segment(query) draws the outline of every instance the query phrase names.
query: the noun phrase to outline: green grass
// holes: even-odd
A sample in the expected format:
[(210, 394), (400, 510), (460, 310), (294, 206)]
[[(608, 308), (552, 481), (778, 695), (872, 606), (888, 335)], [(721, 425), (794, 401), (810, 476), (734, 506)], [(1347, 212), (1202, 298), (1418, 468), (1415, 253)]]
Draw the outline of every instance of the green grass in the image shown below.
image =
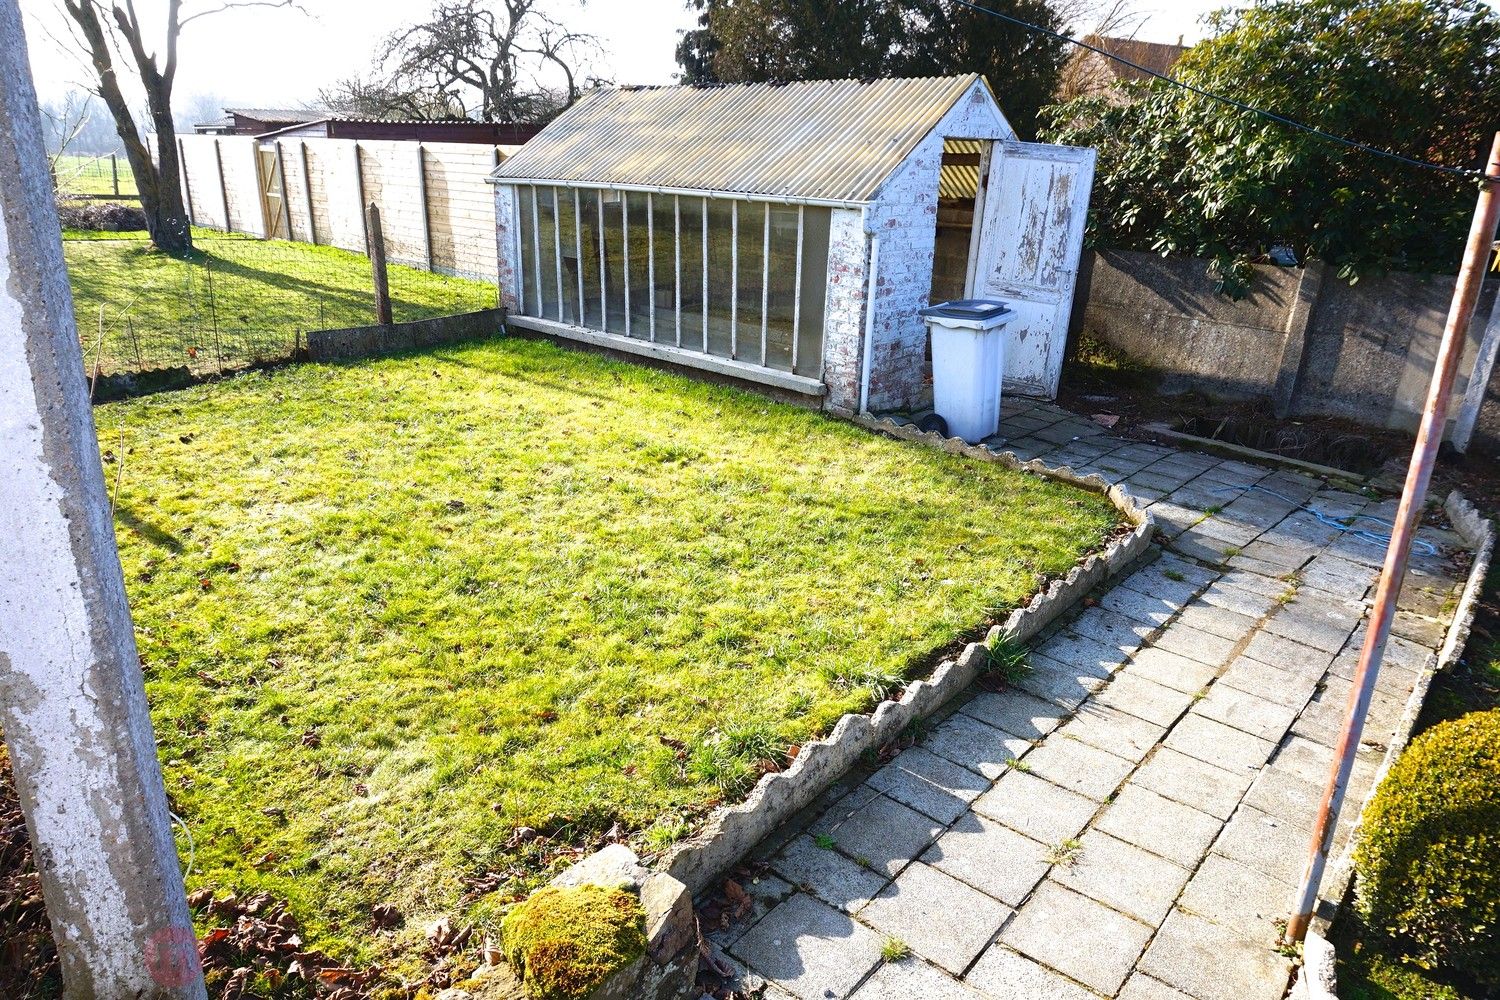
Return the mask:
[(58, 191), (71, 194), (112, 195), (117, 193), (122, 196), (136, 195), (138, 191), (133, 173), (125, 156), (121, 153), (118, 157), (118, 193), (116, 189), (109, 156), (69, 155), (58, 157), (54, 170)]
[[(370, 265), (364, 256), (338, 249), (293, 242), (196, 236), (197, 253), (187, 260), (160, 253), (132, 233), (121, 239), (69, 239), (63, 244), (88, 371), (92, 372), (98, 356), (101, 307), (104, 331), (101, 370), (106, 373), (185, 365), (197, 371), (213, 371), (290, 356), (298, 333), (374, 323)], [(394, 321), (399, 322), (493, 307), (496, 293), (492, 285), (391, 264), (389, 274)]]
[(363, 962), (376, 958), (369, 907), (392, 902), (408, 914), (404, 947), (419, 948), (424, 917), (463, 910), (458, 900), (477, 884), (499, 891), (467, 908), (484, 914), (571, 858), (561, 848), (597, 846), (615, 823), (643, 848), (680, 838), (684, 819), (743, 790), (790, 745), (827, 731), (843, 713), (871, 708), (871, 690), (840, 677), (925, 672), (942, 651), (1029, 599), (1039, 575), (1059, 575), (1113, 531), (1118, 515), (1102, 496), (896, 440), (757, 396), (530, 341), (509, 340), (348, 366), (301, 365), (96, 408), (108, 480), (118, 479), (117, 529), (170, 795), (196, 840), (192, 886), (270, 892), (289, 901), (310, 945)]

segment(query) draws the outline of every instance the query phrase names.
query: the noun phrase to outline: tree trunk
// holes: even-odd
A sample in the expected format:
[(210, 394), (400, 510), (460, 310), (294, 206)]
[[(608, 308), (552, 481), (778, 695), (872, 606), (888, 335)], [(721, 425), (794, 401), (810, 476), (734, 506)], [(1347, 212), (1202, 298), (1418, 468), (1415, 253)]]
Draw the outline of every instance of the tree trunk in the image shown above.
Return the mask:
[(181, 173), (173, 119), (170, 110), (170, 92), (162, 93), (161, 84), (148, 90), (157, 149), (155, 164), (149, 164), (151, 196), (147, 201), (147, 185), (138, 171), (137, 178), (149, 234), (154, 245), (164, 252), (179, 254), (190, 252), (193, 248), (191, 228), (182, 192)]

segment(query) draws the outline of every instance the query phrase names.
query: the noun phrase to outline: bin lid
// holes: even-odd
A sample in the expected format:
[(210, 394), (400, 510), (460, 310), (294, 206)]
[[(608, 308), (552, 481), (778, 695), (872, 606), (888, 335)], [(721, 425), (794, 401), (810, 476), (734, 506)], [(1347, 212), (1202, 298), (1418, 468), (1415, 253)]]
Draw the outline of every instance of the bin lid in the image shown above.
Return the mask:
[(985, 320), (994, 318), (1008, 311), (1007, 303), (999, 300), (979, 299), (963, 299), (937, 304), (921, 310), (919, 314), (925, 317), (934, 317), (965, 320)]

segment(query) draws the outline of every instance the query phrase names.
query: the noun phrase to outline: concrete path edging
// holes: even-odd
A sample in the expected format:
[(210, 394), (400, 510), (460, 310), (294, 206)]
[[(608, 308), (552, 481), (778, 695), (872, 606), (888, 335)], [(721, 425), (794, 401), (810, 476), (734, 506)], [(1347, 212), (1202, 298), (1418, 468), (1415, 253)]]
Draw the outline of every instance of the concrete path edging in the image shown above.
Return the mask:
[[(987, 660), (987, 644), (970, 643), (957, 658), (940, 663), (929, 678), (911, 683), (898, 701), (883, 701), (871, 714), (846, 714), (825, 739), (806, 743), (788, 769), (763, 776), (743, 803), (717, 809), (699, 832), (667, 851), (654, 867), (683, 882), (694, 896), (714, 886), (764, 839), (829, 788), (867, 753), (894, 741), (912, 722), (927, 718), (977, 680)], [(1098, 476), (1081, 476), (1068, 467), (1052, 468), (1038, 460), (1020, 461), (1013, 453), (999, 452), (886, 419), (856, 417), (851, 421), (868, 430), (982, 461), (994, 462), (1106, 496), (1134, 527), (1079, 563), (990, 630), (987, 642), (1000, 637), (1020, 643), (1030, 639), (1077, 604), (1088, 592), (1116, 577), (1147, 554), (1156, 527), (1153, 517), (1128, 489)]]
[(1435, 675), (1450, 670), (1462, 654), (1470, 636), (1479, 598), (1492, 560), (1496, 539), (1495, 522), (1483, 517), (1469, 500), (1456, 490), (1448, 495), (1443, 508), (1458, 534), (1470, 545), (1475, 555), (1460, 601), (1442, 648), (1422, 672), (1405, 706), (1397, 737), (1388, 747), (1368, 796), (1359, 804), (1359, 819), (1344, 851), (1330, 868), (1321, 892), (1322, 901), (1304, 946), (1303, 964), (1298, 970), (1291, 995), (1294, 1000), (1337, 1000), (1336, 948), (1326, 935), (1354, 879), (1353, 855), (1365, 809), (1410, 741)]

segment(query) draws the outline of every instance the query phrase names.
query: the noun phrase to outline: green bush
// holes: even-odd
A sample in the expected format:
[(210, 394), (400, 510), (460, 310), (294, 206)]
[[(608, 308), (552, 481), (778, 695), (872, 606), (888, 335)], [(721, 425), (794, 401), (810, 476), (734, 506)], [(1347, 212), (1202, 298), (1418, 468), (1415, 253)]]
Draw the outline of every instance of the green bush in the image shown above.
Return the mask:
[(1368, 807), (1355, 853), (1358, 909), (1369, 925), (1400, 944), (1408, 960), (1425, 968), (1441, 967), (1462, 973), (1484, 984), (1500, 985), (1500, 709), (1439, 724), (1417, 738), (1391, 770)]
[(501, 924), (504, 954), (521, 981), (527, 996), (536, 1000), (580, 1000), (606, 981), (610, 975), (645, 953), (644, 913), (636, 897), (620, 889), (585, 885), (576, 887), (539, 889), (508, 913)]

